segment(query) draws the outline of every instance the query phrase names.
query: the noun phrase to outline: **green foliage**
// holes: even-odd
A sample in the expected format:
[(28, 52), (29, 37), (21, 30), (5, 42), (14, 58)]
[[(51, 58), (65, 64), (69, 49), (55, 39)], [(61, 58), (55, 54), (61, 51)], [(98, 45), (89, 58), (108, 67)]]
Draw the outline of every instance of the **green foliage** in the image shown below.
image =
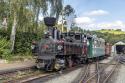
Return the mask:
[[(14, 53), (18, 54), (16, 53), (22, 53), (31, 52), (31, 44), (33, 40), (37, 40), (41, 39), (42, 35), (43, 34), (38, 33), (24, 32), (17, 32), (16, 35), (16, 41), (15, 42)], [(8, 49), (10, 49), (9, 45), (10, 43), (8, 45), (8, 43), (10, 39), (10, 32), (9, 31), (1, 30), (0, 31), (0, 48), (3, 46), (4, 46), (4, 43), (6, 48), (7, 46), (7, 49), (1, 50), (0, 51), (1, 51), (2, 51), (2, 55), (3, 54), (3, 50), (6, 55), (8, 52)], [(1, 56), (1, 52), (0, 52), (0, 53)], [(6, 51), (7, 53), (5, 53)]]
[(5, 38), (1, 38), (0, 41), (0, 57), (2, 58), (9, 59), (11, 56), (10, 46), (10, 42)]
[(109, 30), (111, 29), (107, 30), (99, 30), (95, 32), (107, 33), (108, 33), (116, 35), (125, 34), (125, 32), (120, 30), (121, 29), (113, 30)]
[(8, 41), (10, 37), (10, 35), (9, 31), (1, 30), (0, 31), (0, 38), (6, 38)]
[[(122, 41), (125, 42), (125, 32), (121, 31), (116, 31), (114, 30), (110, 32), (111, 31), (106, 31), (102, 30), (104, 31), (100, 30), (102, 31), (92, 31), (92, 33), (97, 35), (97, 36), (105, 39), (107, 43), (108, 42), (112, 44), (114, 44), (118, 42), (118, 41)], [(112, 34), (112, 32), (113, 32), (113, 33)], [(118, 32), (119, 32), (119, 33), (118, 34)]]
[(39, 40), (40, 38), (40, 36), (34, 33), (24, 32), (18, 32), (17, 31), (15, 44), (14, 53), (22, 53), (31, 52), (31, 45), (33, 40)]

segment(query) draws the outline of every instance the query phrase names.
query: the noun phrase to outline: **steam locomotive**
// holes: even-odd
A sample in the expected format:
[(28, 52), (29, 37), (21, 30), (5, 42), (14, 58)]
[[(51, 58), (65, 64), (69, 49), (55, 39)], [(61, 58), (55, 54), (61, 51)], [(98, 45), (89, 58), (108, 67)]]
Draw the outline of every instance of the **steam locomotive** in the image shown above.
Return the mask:
[(105, 40), (101, 38), (99, 38), (95, 35), (85, 34), (77, 32), (68, 32), (62, 33), (54, 27), (56, 20), (55, 18), (51, 17), (47, 17), (43, 19), (48, 28), (45, 34), (44, 33), (44, 38), (40, 39), (42, 40), (38, 42), (33, 42), (32, 49), (33, 54), (36, 55), (36, 67), (40, 69), (45, 69), (46, 71), (59, 70), (62, 68), (69, 68), (79, 64), (85, 63), (92, 60), (96, 60), (98, 58), (103, 58), (109, 56), (111, 52), (111, 48), (109, 44), (105, 44)]

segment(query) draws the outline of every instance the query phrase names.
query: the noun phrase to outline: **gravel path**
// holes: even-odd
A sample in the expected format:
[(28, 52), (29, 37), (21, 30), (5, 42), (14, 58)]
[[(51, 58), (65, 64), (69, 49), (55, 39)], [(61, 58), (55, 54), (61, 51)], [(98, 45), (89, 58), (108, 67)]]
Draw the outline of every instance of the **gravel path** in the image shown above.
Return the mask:
[(83, 69), (81, 68), (78, 69), (73, 71), (65, 75), (62, 74), (62, 75), (58, 77), (53, 79), (46, 82), (44, 83), (72, 83), (72, 81), (76, 78), (77, 78), (80, 73), (80, 71)]

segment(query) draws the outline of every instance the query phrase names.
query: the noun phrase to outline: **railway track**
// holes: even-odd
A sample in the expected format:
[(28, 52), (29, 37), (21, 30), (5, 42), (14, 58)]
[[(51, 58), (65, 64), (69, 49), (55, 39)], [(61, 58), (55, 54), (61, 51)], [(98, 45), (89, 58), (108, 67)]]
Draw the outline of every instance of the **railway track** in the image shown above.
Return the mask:
[[(81, 83), (107, 83), (107, 82), (112, 75), (116, 68), (118, 67), (119, 61), (114, 62), (116, 63), (113, 62), (117, 59), (115, 58), (113, 58), (110, 62), (106, 63), (102, 64), (104, 63), (99, 64), (101, 63), (97, 62), (99, 61), (95, 62), (95, 72), (91, 73), (89, 72), (91, 72), (90, 67), (91, 66), (90, 64), (88, 68), (87, 66), (88, 70), (83, 70), (87, 73), (83, 73), (83, 78), (78, 82)], [(108, 70), (108, 71), (105, 70), (109, 69)]]
[[(86, 72), (88, 72), (88, 75), (85, 76), (87, 77), (83, 79), (80, 83), (87, 83), (91, 81), (95, 82), (94, 83), (98, 80), (100, 80), (98, 78), (99, 74), (98, 73), (99, 71), (98, 66), (98, 62), (95, 62), (94, 65), (95, 66), (94, 70), (91, 71), (90, 69)], [(91, 66), (91, 65), (90, 64), (90, 66)]]
[(22, 74), (25, 74), (26, 72), (33, 73), (35, 70), (36, 72), (35, 66), (31, 66), (29, 67), (25, 67), (19, 68), (11, 69), (0, 71), (0, 81), (4, 83), (8, 83), (10, 81), (14, 79), (18, 76)]
[(99, 62), (97, 60), (96, 66), (97, 78), (96, 83), (100, 83), (100, 72), (99, 68), (100, 70)]
[(85, 83), (85, 82), (88, 78), (88, 77), (91, 75), (89, 74), (94, 75), (96, 73), (94, 72), (95, 70), (91, 73), (90, 72), (92, 68), (93, 70), (94, 65), (95, 67), (95, 61), (94, 63), (90, 63), (85, 65), (84, 66), (81, 70), (79, 74), (76, 79), (73, 80), (72, 83)]
[(118, 66), (119, 62), (117, 62), (116, 65), (113, 66), (111, 70), (106, 73), (105, 72), (105, 77), (107, 78), (103, 79), (102, 83), (107, 83), (107, 82), (110, 78), (114, 72), (115, 70)]
[(86, 77), (87, 79), (87, 77), (89, 74), (89, 70), (90, 64), (86, 64), (88, 65), (84, 65), (81, 70), (79, 74), (76, 79), (73, 80), (72, 83), (81, 83)]
[(115, 71), (119, 66), (120, 63), (118, 62), (120, 61), (119, 56), (115, 58), (114, 59), (115, 63), (112, 63), (113, 61), (110, 62), (110, 64), (106, 64), (102, 70), (101, 74), (100, 72), (101, 80), (100, 78), (100, 83), (108, 83), (109, 80), (112, 76)]
[(80, 83), (86, 79), (89, 74), (89, 72), (90, 64), (87, 65), (82, 78), (79, 82), (80, 82)]
[(62, 75), (65, 75), (69, 73), (78, 69), (82, 67), (84, 65), (80, 65), (80, 66), (73, 67), (62, 71), (64, 73), (60, 74), (59, 72), (50, 73), (46, 75), (42, 76), (37, 76), (33, 78), (29, 78), (28, 80), (21, 81), (21, 83), (43, 83), (49, 80), (53, 79)]

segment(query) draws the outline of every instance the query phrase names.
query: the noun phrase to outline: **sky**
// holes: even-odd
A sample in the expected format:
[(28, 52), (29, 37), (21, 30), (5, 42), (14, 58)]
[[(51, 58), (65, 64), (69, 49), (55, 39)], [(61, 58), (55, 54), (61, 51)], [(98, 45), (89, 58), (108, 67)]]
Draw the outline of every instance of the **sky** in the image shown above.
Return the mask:
[(75, 18), (75, 23), (79, 26), (84, 29), (94, 30), (107, 29), (123, 29), (121, 30), (125, 31), (125, 9), (124, 11), (125, 7), (125, 0), (64, 0), (64, 4), (66, 5), (68, 4), (72, 6), (75, 10), (75, 14), (77, 15), (77, 18)]

